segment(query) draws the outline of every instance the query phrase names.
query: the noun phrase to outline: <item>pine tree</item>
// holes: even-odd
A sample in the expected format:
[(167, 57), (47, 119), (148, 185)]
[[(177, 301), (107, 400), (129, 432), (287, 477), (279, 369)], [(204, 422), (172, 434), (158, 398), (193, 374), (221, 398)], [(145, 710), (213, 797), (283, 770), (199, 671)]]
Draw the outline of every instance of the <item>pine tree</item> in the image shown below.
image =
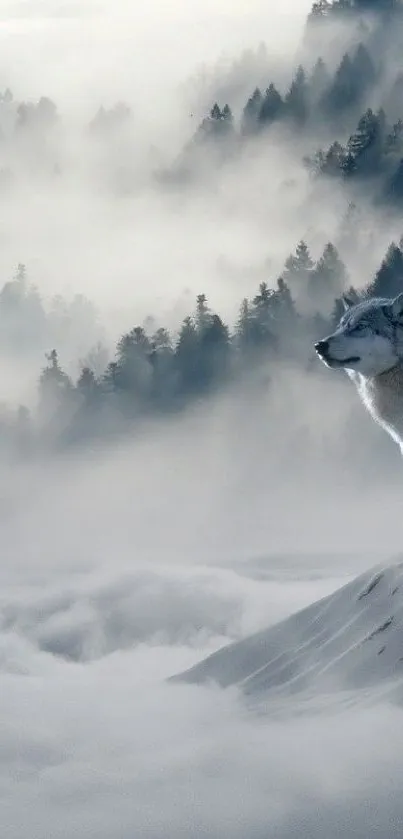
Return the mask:
[(334, 245), (329, 242), (325, 247), (322, 255), (318, 261), (310, 278), (308, 290), (311, 300), (320, 307), (318, 309), (326, 309), (336, 297), (340, 295), (345, 287), (348, 279), (346, 269)]
[(252, 299), (253, 306), (252, 310), (257, 346), (273, 346), (275, 342), (274, 331), (274, 323), (273, 319), (274, 313), (274, 292), (268, 286), (266, 282), (262, 282), (259, 286), (258, 294)]
[(205, 294), (198, 294), (196, 301), (196, 310), (195, 321), (198, 334), (201, 336), (207, 327), (210, 323), (211, 319), (211, 313), (207, 303), (207, 299)]
[(336, 140), (329, 149), (326, 155), (326, 159), (324, 172), (328, 175), (350, 175), (354, 173), (356, 168), (356, 164), (355, 159), (352, 154), (339, 143)]
[(345, 110), (350, 108), (358, 102), (358, 92), (353, 63), (349, 55), (345, 53), (337, 69), (332, 83), (328, 89), (324, 94), (321, 101), (321, 106), (325, 112), (330, 115), (336, 115)]
[(31, 351), (41, 345), (48, 338), (47, 319), (40, 295), (35, 287), (28, 282), (27, 273), (25, 265), (20, 263), (17, 268), (12, 280), (5, 283), (0, 293), (0, 342), (10, 345), (17, 352)]
[(242, 354), (247, 354), (254, 348), (256, 344), (255, 325), (253, 316), (249, 302), (245, 297), (241, 304), (238, 320), (236, 326), (236, 345)]
[(274, 315), (276, 320), (282, 323), (294, 320), (296, 313), (294, 302), (289, 287), (283, 277), (279, 277), (277, 281), (277, 289), (274, 294), (274, 302), (275, 306), (274, 311)]
[(308, 80), (309, 101), (312, 106), (316, 105), (320, 100), (324, 93), (328, 88), (331, 82), (331, 78), (326, 64), (323, 59), (324, 58), (319, 57), (314, 66)]
[(178, 379), (175, 367), (175, 357), (171, 339), (169, 333), (166, 329), (161, 327), (156, 330), (151, 339), (152, 351), (150, 358), (153, 371), (153, 401), (160, 407), (167, 407), (170, 403), (178, 390)]
[(117, 344), (117, 359), (118, 371), (117, 384), (119, 389), (129, 395), (135, 400), (137, 405), (147, 401), (152, 387), (152, 372), (151, 359), (152, 347), (150, 341), (142, 327), (136, 327), (122, 337)]
[(300, 65), (292, 82), (289, 90), (285, 98), (285, 109), (288, 116), (298, 123), (302, 124), (308, 119), (308, 88), (304, 68)]
[(266, 282), (262, 282), (259, 286), (259, 290), (258, 294), (254, 297), (253, 302), (254, 306), (260, 311), (265, 313), (265, 317), (270, 310), (270, 303), (273, 292), (269, 288)]
[(73, 386), (69, 377), (63, 370), (60, 365), (57, 351), (54, 349), (46, 356), (48, 363), (41, 373), (39, 381), (39, 411), (42, 416), (52, 417), (57, 414), (61, 410), (65, 410), (72, 399), (74, 392)]
[(307, 244), (302, 239), (298, 244), (295, 253), (288, 257), (285, 263), (285, 269), (283, 273), (283, 279), (292, 286), (293, 284), (299, 286), (305, 286), (309, 280), (314, 264), (313, 260), (311, 258)]
[(211, 387), (214, 383), (222, 382), (229, 373), (230, 355), (230, 345), (228, 329), (217, 314), (213, 314), (208, 323), (204, 328), (200, 342), (200, 360), (201, 384), (205, 387)]
[(348, 52), (344, 54), (335, 74), (333, 81), (322, 97), (321, 106), (328, 115), (336, 117), (360, 104), (366, 94), (374, 84), (376, 77), (375, 69), (368, 51), (364, 45), (360, 44), (351, 58)]
[(212, 108), (210, 114), (210, 118), (215, 121), (218, 122), (220, 121), (222, 117), (221, 110), (218, 104), (219, 103), (215, 103)]
[(78, 391), (87, 405), (93, 403), (98, 393), (99, 386), (94, 372), (88, 367), (82, 367), (76, 386)]
[(352, 67), (357, 86), (358, 96), (360, 97), (372, 87), (376, 79), (376, 73), (374, 65), (370, 55), (366, 47), (361, 43), (357, 48), (353, 57)]
[(179, 378), (179, 389), (185, 394), (191, 394), (198, 390), (200, 385), (200, 362), (199, 339), (198, 332), (192, 317), (186, 317), (181, 327), (178, 338), (175, 350), (175, 364)]
[(384, 149), (386, 128), (386, 118), (382, 109), (375, 115), (372, 109), (368, 109), (359, 120), (356, 132), (350, 138), (347, 145), (348, 152), (354, 163), (354, 171), (366, 174), (376, 174), (380, 166), (382, 154)]
[(120, 378), (121, 380), (121, 372), (117, 361), (110, 361), (108, 364), (102, 377), (101, 386), (104, 394), (111, 396), (118, 393), (121, 389)]
[(274, 84), (271, 83), (265, 93), (259, 112), (258, 119), (261, 126), (266, 126), (270, 124), (281, 117), (284, 109), (284, 103), (282, 98)]
[(151, 339), (151, 344), (153, 348), (154, 352), (162, 354), (165, 353), (169, 355), (173, 353), (171, 338), (167, 329), (160, 327), (153, 335)]
[(384, 297), (395, 297), (403, 291), (403, 254), (400, 248), (393, 242), (392, 242), (381, 265), (374, 278), (373, 282), (368, 287), (367, 292), (369, 296)]
[(223, 108), (221, 116), (223, 121), (232, 126), (233, 122), (233, 116), (232, 111), (229, 105), (225, 104), (224, 108)]
[(227, 140), (234, 135), (235, 131), (232, 111), (227, 103), (222, 110), (216, 102), (212, 108), (208, 117), (203, 120), (195, 135), (194, 141), (198, 143), (206, 141), (211, 141), (215, 142), (223, 140)]
[(241, 126), (241, 132), (246, 135), (253, 133), (257, 130), (259, 117), (263, 100), (262, 94), (259, 88), (256, 88), (252, 95), (248, 100), (243, 110)]

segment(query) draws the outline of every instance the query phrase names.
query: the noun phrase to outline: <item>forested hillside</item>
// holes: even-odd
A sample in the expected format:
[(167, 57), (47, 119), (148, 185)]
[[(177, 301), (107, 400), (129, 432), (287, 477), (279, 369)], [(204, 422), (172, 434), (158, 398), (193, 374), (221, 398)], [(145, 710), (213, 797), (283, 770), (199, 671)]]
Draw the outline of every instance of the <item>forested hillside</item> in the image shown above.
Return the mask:
[[(1, 423), (3, 449), (29, 452), (63, 447), (134, 429), (146, 418), (177, 412), (205, 397), (241, 383), (264, 368), (271, 374), (282, 361), (307, 374), (323, 375), (312, 353), (313, 342), (332, 329), (342, 312), (341, 293), (356, 285), (345, 256), (352, 252), (359, 260), (362, 230), (361, 197), (386, 217), (399, 213), (403, 204), (403, 74), (389, 58), (396, 53), (403, 24), (402, 4), (396, 1), (322, 0), (314, 3), (307, 21), (301, 52), (304, 62), (290, 69), (289, 87), (281, 87), (275, 78), (253, 88), (240, 110), (227, 101), (212, 101), (210, 110), (168, 166), (154, 166), (153, 176), (157, 189), (184, 192), (210, 169), (212, 175), (230, 164), (234, 171), (243, 167), (247, 150), (268, 143), (273, 131), (285, 148), (303, 142), (303, 165), (312, 181), (336, 182), (346, 194), (348, 210), (339, 220), (337, 233), (315, 254), (310, 243), (301, 238), (279, 272), (261, 265), (254, 295), (240, 295), (238, 320), (230, 322), (224, 312), (214, 311), (202, 287), (182, 324), (174, 331), (151, 315), (117, 338), (114, 351), (107, 345), (95, 306), (81, 293), (68, 301), (60, 295), (47, 299), (30, 280), (30, 266), (24, 264), (24, 253), (12, 279), (5, 278), (0, 295), (0, 350), (5, 358), (44, 358), (43, 369), (38, 371), (37, 404), (4, 408)], [(45, 96), (37, 102), (17, 101), (7, 88), (0, 99), (1, 160), (1, 190), (5, 198), (24, 178), (45, 175), (58, 182), (64, 175), (69, 161), (59, 153), (63, 119), (56, 104)], [(133, 118), (129, 105), (120, 103), (91, 115), (82, 129), (93, 149), (112, 144)], [(403, 290), (403, 240), (396, 239), (389, 246), (376, 272), (358, 293), (389, 296)], [(76, 375), (67, 372), (64, 362), (73, 344), (85, 332), (89, 342)], [(246, 65), (249, 73), (266, 61), (263, 47), (236, 67), (237, 79)], [(119, 170), (120, 193), (130, 192), (130, 178), (126, 170)], [(268, 235), (267, 266), (271, 255)], [(10, 403), (5, 392), (2, 403)]]

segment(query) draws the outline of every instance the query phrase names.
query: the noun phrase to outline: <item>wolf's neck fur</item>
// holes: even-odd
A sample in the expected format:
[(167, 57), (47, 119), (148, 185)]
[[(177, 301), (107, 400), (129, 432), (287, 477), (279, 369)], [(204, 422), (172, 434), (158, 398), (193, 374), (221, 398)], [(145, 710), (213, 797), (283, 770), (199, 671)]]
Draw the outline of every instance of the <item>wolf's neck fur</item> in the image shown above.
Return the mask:
[(373, 417), (390, 435), (403, 448), (403, 360), (390, 370), (372, 378), (367, 378), (360, 374), (354, 378), (356, 384), (362, 400)]

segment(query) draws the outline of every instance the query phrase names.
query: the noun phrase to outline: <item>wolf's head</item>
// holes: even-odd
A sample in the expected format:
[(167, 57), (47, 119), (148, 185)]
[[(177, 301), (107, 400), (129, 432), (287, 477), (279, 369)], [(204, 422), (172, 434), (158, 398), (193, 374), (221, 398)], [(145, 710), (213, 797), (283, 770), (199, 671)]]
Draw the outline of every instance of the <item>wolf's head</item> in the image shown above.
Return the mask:
[(328, 366), (353, 370), (367, 377), (377, 376), (395, 367), (399, 361), (403, 361), (403, 293), (394, 299), (374, 298), (354, 304), (351, 300), (344, 297), (343, 301), (346, 311), (334, 333), (315, 344), (315, 348), (322, 361)]

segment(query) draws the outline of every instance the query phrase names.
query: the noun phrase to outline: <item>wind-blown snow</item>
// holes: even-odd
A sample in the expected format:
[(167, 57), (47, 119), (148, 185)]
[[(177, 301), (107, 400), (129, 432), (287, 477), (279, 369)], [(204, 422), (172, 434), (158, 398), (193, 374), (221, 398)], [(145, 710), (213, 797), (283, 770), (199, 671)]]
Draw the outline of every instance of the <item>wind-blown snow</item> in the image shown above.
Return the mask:
[(212, 681), (223, 687), (238, 686), (247, 696), (258, 700), (315, 697), (342, 692), (351, 698), (358, 691), (358, 697), (368, 699), (380, 693), (397, 696), (403, 688), (403, 561), (383, 567), (378, 567), (360, 576), (337, 591), (279, 623), (249, 637), (225, 647), (174, 679), (195, 683)]

